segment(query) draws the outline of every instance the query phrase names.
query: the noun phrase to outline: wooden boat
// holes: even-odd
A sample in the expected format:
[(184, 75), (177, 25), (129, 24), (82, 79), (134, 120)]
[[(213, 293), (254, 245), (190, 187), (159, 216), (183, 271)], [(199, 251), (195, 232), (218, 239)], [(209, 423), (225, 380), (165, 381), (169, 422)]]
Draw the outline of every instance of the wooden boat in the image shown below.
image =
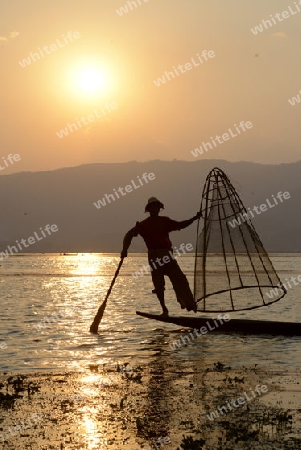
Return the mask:
[(258, 320), (238, 319), (232, 319), (226, 322), (224, 321), (219, 321), (217, 318), (213, 319), (209, 317), (199, 317), (177, 316), (167, 316), (152, 314), (136, 311), (137, 315), (162, 322), (173, 324), (183, 327), (198, 329), (205, 326), (208, 332), (232, 333), (260, 335), (259, 334), (290, 336), (301, 336), (301, 323), (289, 322), (282, 322)]
[[(258, 335), (264, 335), (301, 336), (301, 323), (271, 321), (267, 320), (250, 320), (242, 318), (225, 321), (219, 320), (223, 315), (218, 313), (231, 311), (231, 315), (239, 311), (250, 310), (265, 307), (282, 299), (287, 294), (287, 287), (281, 281), (253, 225), (250, 217), (237, 192), (227, 176), (221, 169), (214, 167), (207, 177), (203, 190), (200, 214), (204, 222), (201, 231), (198, 222), (195, 256), (194, 285), (194, 299), (201, 316), (168, 316), (151, 314), (137, 311), (140, 316), (162, 322), (195, 329), (197, 333), (205, 334), (212, 331), (224, 333), (238, 333)], [(204, 313), (209, 314), (217, 313), (217, 318), (204, 317)], [(211, 275), (210, 270), (216, 272), (216, 278)], [(216, 301), (219, 295), (220, 302)]]
[[(214, 167), (207, 176), (203, 190), (201, 204), (198, 216), (197, 236), (195, 252), (194, 282), (193, 297), (197, 311), (202, 314), (223, 313), (250, 310), (268, 306), (282, 299), (287, 293), (287, 287), (280, 279), (257, 233), (251, 220), (251, 209), (247, 210), (234, 187), (225, 173), (221, 169)], [(213, 331), (224, 333), (237, 333), (259, 335), (301, 336), (301, 323), (240, 319), (233, 319), (221, 322), (219, 318), (199, 316), (164, 316), (137, 311), (136, 314), (146, 318), (194, 329), (202, 334)], [(106, 303), (120, 269), (123, 259), (122, 257), (105, 300), (99, 309), (90, 328), (91, 333), (97, 333), (98, 326), (102, 318)], [(180, 304), (184, 303), (183, 307), (187, 307), (183, 298), (184, 293), (180, 292)], [(203, 221), (203, 229), (199, 227), (201, 217)], [(218, 295), (220, 302), (215, 300)], [(292, 288), (288, 281), (287, 285)]]

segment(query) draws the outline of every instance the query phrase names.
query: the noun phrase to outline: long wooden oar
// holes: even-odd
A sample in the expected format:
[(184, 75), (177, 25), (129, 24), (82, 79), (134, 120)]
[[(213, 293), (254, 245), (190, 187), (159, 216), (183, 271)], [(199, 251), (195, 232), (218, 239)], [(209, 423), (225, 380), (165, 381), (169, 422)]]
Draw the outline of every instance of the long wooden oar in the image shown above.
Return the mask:
[(90, 327), (90, 332), (96, 334), (97, 334), (99, 325), (101, 321), (106, 307), (107, 301), (119, 272), (123, 262), (124, 258), (121, 258), (117, 269), (108, 291), (105, 299), (101, 306), (100, 306), (91, 326)]

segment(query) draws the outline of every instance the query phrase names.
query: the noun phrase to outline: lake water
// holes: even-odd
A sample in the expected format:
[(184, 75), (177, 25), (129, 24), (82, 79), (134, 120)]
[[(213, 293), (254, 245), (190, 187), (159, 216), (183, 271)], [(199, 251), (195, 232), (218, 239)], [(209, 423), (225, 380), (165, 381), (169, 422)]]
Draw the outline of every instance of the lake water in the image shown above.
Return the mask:
[[(89, 334), (89, 327), (99, 306), (104, 299), (120, 259), (118, 254), (82, 254), (69, 256), (32, 254), (12, 256), (3, 261), (0, 270), (1, 296), (0, 327), (0, 370), (19, 372), (62, 370), (80, 370), (92, 364), (114, 364), (127, 362), (134, 366), (146, 364), (156, 355), (167, 356), (179, 361), (179, 365), (189, 367), (192, 361), (200, 360), (206, 365), (219, 361), (232, 367), (257, 364), (273, 367), (292, 368), (299, 366), (301, 361), (300, 337), (242, 336), (209, 333), (196, 339), (188, 345), (173, 351), (170, 345), (186, 331), (177, 326), (144, 319), (135, 314), (136, 309), (148, 312), (161, 313), (160, 305), (151, 291), (153, 287), (149, 274), (134, 280), (132, 273), (148, 262), (145, 254), (130, 255), (124, 262), (112, 292), (97, 336)], [(301, 322), (301, 284), (290, 289), (286, 297), (274, 305), (249, 312), (231, 314), (231, 317), (245, 317), (253, 319), (292, 321)], [(282, 281), (301, 274), (301, 256), (280, 254), (271, 257)], [(193, 286), (194, 256), (181, 256), (178, 261)], [(166, 302), (171, 314), (182, 314), (171, 287), (167, 280)], [(47, 317), (51, 323), (44, 322)]]

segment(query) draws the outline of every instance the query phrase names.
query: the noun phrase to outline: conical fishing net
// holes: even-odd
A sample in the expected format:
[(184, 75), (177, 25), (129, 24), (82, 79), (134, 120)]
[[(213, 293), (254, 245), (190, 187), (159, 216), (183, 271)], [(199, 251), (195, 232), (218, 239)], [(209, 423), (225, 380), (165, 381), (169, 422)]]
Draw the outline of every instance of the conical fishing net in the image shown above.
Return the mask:
[(286, 293), (286, 289), (282, 284), (275, 270), (251, 221), (251, 215), (247, 211), (232, 184), (224, 172), (215, 167), (207, 176), (202, 195), (201, 210), (204, 223), (201, 233), (198, 225), (194, 281), (194, 297), (198, 305), (198, 311), (216, 312), (225, 311), (236, 311), (253, 309), (268, 305), (281, 299)]

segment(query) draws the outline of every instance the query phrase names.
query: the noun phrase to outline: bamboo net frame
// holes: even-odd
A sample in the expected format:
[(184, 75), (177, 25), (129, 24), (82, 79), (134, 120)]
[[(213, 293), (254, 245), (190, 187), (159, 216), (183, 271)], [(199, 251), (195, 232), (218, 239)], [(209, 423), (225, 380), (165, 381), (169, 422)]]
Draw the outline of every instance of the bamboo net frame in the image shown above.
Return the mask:
[(207, 312), (224, 312), (248, 310), (267, 306), (280, 300), (286, 293), (286, 289), (281, 282), (265, 249), (251, 221), (251, 213), (247, 211), (234, 187), (225, 173), (220, 169), (216, 167), (208, 174), (203, 190), (200, 209), (204, 223), (200, 232), (200, 218), (198, 222), (194, 279), (194, 298), (198, 305), (198, 311)]

